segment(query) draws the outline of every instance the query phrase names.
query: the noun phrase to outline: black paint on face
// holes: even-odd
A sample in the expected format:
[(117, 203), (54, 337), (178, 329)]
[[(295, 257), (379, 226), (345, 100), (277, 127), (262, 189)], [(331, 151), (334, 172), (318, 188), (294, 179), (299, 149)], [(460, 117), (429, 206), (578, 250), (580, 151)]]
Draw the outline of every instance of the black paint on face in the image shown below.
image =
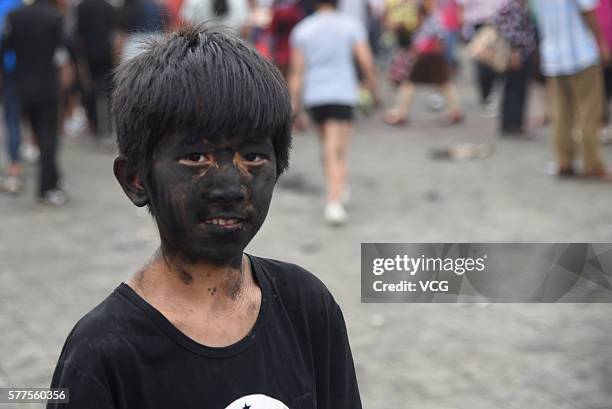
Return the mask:
[(217, 265), (240, 267), (243, 250), (260, 228), (267, 214), (276, 180), (276, 162), (274, 149), (269, 136), (233, 136), (214, 141), (191, 135), (171, 135), (161, 141), (156, 149), (149, 174), (145, 182), (145, 187), (149, 194), (151, 209), (159, 229), (164, 256), (178, 259), (188, 263), (204, 261)]

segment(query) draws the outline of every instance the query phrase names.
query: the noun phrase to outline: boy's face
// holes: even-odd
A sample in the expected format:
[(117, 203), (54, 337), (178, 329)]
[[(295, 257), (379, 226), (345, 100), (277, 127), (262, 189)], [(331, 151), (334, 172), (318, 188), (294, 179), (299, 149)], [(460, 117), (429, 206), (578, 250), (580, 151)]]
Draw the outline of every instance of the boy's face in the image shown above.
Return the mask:
[(173, 135), (163, 139), (158, 146), (154, 155), (147, 189), (153, 212), (156, 218), (164, 248), (177, 253), (190, 262), (205, 261), (220, 265), (240, 265), (243, 250), (260, 228), (267, 214), (277, 176), (275, 152), (269, 136), (232, 136), (213, 142), (200, 135)]

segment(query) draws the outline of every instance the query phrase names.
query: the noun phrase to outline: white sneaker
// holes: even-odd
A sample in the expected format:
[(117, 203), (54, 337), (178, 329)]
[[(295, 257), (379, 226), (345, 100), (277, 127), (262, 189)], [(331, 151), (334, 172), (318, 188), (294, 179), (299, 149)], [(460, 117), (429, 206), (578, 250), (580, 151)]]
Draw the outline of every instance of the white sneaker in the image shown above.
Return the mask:
[(326, 221), (332, 225), (337, 226), (341, 225), (345, 223), (348, 217), (347, 213), (341, 203), (335, 202), (331, 202), (326, 204), (325, 211), (325, 217)]
[(16, 195), (22, 192), (24, 183), (22, 178), (17, 176), (8, 176), (0, 181), (0, 190), (11, 194)]
[(491, 100), (481, 105), (479, 115), (484, 118), (494, 118), (498, 116), (499, 112), (499, 103), (494, 100)]
[(29, 163), (36, 163), (38, 160), (40, 156), (40, 152), (38, 147), (34, 145), (27, 143), (23, 143), (20, 148), (20, 153), (24, 160)]
[(428, 105), (431, 110), (434, 111), (438, 112), (443, 110), (446, 106), (446, 102), (444, 98), (441, 94), (437, 93), (433, 93), (429, 95), (428, 100)]
[(68, 202), (68, 198), (67, 194), (63, 191), (59, 189), (54, 189), (46, 191), (40, 203), (50, 206), (55, 207), (59, 207), (64, 206)]

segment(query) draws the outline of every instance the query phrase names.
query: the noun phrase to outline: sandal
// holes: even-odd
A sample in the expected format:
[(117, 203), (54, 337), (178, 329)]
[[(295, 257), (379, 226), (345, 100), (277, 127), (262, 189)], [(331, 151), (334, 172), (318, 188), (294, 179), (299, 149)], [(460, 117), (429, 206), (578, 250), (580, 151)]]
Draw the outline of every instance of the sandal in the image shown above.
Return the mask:
[(464, 117), (463, 117), (462, 113), (456, 113), (452, 114), (442, 121), (442, 125), (447, 127), (456, 125), (464, 121)]

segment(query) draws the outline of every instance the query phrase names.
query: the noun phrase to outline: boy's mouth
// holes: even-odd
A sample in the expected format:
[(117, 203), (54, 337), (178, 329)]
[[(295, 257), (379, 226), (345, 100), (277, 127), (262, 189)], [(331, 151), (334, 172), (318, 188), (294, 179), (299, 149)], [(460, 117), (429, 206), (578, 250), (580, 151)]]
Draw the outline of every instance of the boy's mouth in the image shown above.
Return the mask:
[(204, 222), (205, 224), (209, 224), (223, 226), (229, 226), (227, 227), (235, 226), (239, 225), (241, 222), (241, 220), (236, 218), (224, 218), (218, 217), (216, 218), (210, 218), (205, 220)]
[(207, 227), (212, 228), (218, 230), (228, 231), (241, 229), (246, 219), (238, 214), (227, 214), (223, 215), (219, 214), (204, 218), (201, 223)]

